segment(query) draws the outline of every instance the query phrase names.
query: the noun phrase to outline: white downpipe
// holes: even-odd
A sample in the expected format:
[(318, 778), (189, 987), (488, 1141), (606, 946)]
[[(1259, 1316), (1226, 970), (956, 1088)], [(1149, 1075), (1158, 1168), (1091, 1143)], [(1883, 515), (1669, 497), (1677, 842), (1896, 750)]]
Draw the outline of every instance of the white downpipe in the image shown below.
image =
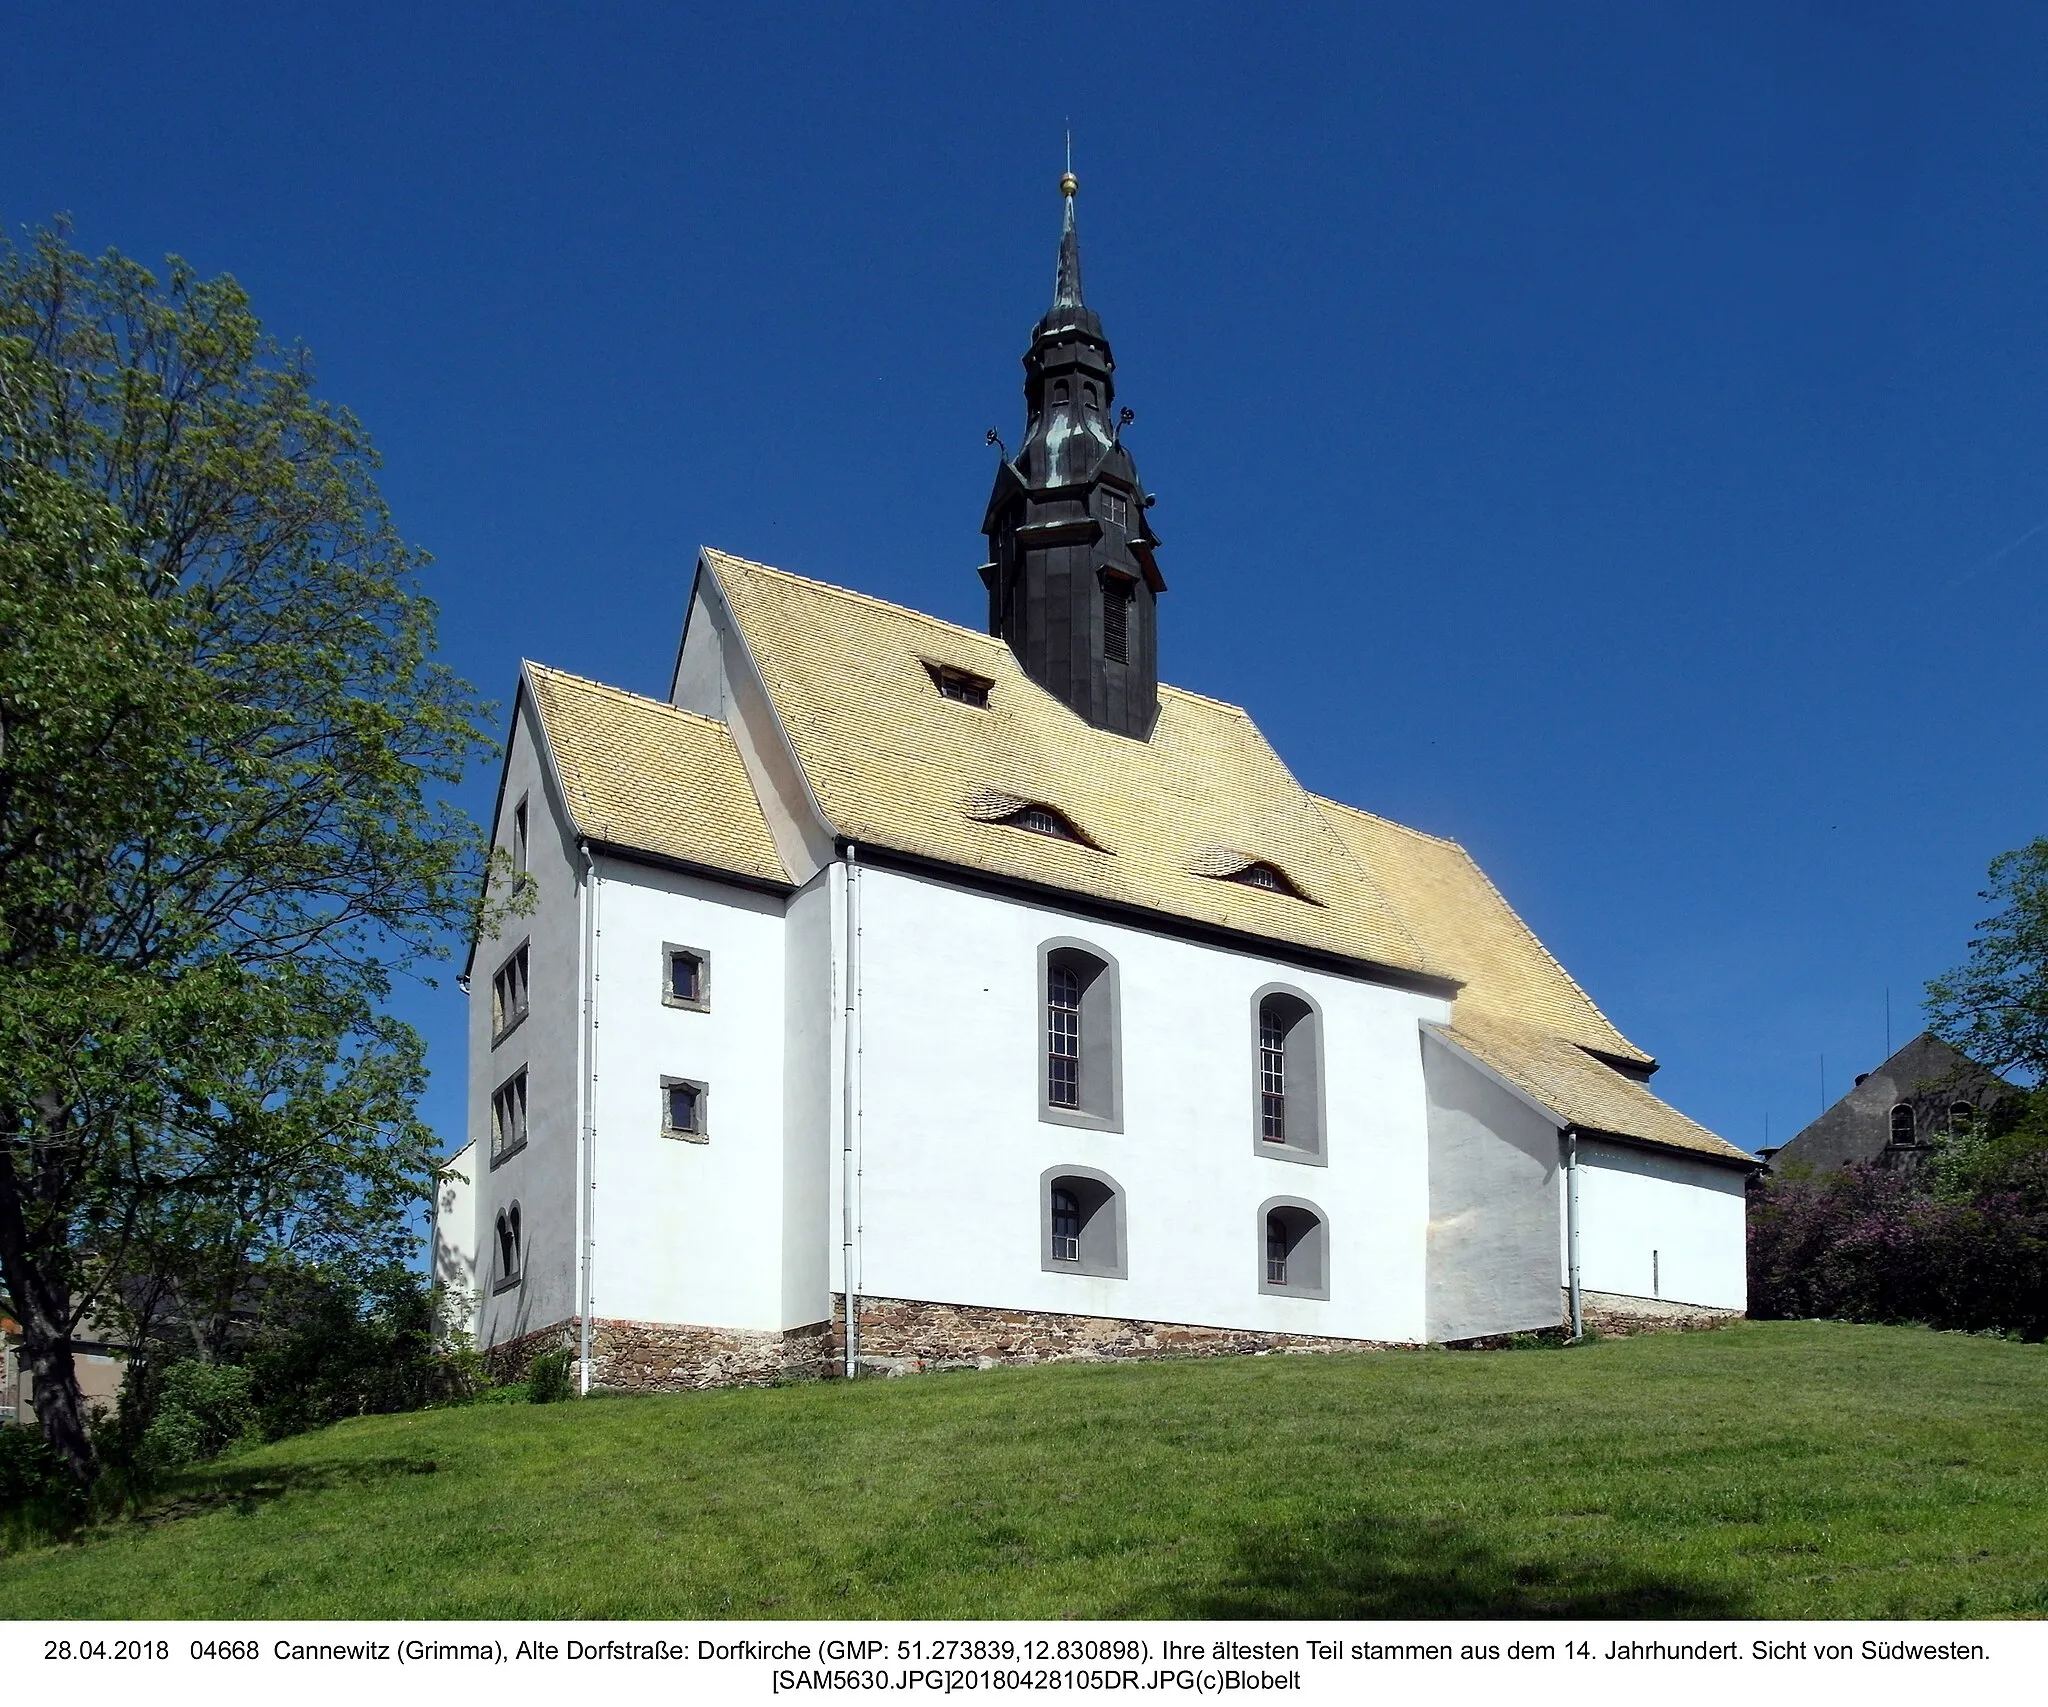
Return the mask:
[(843, 1096), (842, 1125), (842, 1283), (846, 1327), (844, 1373), (849, 1380), (857, 1375), (859, 1352), (860, 1221), (859, 1216), (861, 1095), (860, 958), (861, 941), (858, 846), (848, 843), (845, 859), (846, 942), (842, 1026)]
[(1566, 1130), (1566, 1202), (1570, 1337), (1575, 1342), (1583, 1337), (1583, 1323), (1581, 1278), (1578, 1138), (1576, 1128)]
[(583, 1026), (580, 1041), (583, 1121), (579, 1151), (579, 1185), (576, 1214), (579, 1258), (578, 1345), (579, 1394), (587, 1397), (591, 1386), (593, 1279), (595, 1236), (594, 1164), (596, 1133), (595, 1101), (598, 1078), (595, 1054), (598, 1025), (599, 946), (601, 937), (599, 910), (602, 881), (586, 841), (580, 845), (584, 860), (584, 939), (580, 946), (583, 963)]

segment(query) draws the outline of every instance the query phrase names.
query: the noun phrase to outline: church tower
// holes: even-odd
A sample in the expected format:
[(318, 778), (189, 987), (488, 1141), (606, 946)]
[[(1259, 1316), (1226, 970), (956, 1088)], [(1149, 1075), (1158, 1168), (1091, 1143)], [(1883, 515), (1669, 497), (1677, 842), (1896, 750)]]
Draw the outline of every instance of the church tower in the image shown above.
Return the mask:
[(1076, 180), (1070, 169), (1061, 178), (1064, 212), (1053, 304), (1035, 327), (1023, 364), (1027, 423), (1022, 445), (1000, 465), (984, 519), (989, 560), (980, 571), (990, 596), (989, 631), (1005, 640), (1030, 677), (1098, 728), (1140, 739), (1148, 738), (1157, 714), (1156, 599), (1166, 588), (1156, 566), (1148, 497), (1119, 435), (1130, 414), (1114, 415), (1114, 361), (1098, 316), (1083, 303), (1075, 213)]

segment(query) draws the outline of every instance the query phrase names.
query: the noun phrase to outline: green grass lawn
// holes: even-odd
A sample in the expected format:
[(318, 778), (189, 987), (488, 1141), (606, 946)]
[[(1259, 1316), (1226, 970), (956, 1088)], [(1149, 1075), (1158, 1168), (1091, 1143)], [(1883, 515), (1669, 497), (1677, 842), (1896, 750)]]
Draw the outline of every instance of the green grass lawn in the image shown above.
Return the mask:
[(2048, 1612), (2048, 1348), (1928, 1332), (1825, 1324), (1750, 1324), (1552, 1351), (1267, 1358), (1034, 1369), (559, 1405), (487, 1407), (362, 1420), (237, 1456), (192, 1479), (162, 1515), (70, 1545), (0, 1559), (0, 1612), (32, 1617), (699, 1617), (1996, 1616)]

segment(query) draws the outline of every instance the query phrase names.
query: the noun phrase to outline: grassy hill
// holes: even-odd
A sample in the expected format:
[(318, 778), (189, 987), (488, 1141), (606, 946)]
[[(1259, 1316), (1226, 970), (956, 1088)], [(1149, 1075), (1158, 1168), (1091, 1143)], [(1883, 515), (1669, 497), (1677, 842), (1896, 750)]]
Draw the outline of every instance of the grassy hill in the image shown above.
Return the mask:
[(558, 1405), (489, 1407), (362, 1420), (238, 1456), (193, 1479), (160, 1515), (70, 1546), (0, 1558), (0, 1607), (13, 1616), (739, 1616), (1980, 1616), (2048, 1614), (2048, 1348), (1918, 1331), (1819, 1324), (1754, 1324), (1557, 1351), (1274, 1358), (1036, 1369)]

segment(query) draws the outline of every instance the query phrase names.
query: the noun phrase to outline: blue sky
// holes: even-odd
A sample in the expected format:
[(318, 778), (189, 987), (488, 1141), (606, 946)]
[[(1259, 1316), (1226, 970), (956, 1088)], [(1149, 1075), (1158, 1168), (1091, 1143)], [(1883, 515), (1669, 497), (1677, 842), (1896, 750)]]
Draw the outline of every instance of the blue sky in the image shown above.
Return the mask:
[[(1861, 1071), (1916, 1028), (1922, 984), (1963, 954), (1988, 859), (2048, 829), (2041, 642), (2048, 620), (2048, 9), (2026, 4), (1205, 7), (898, 7), (29, 5), (0, 1), (0, 216), (11, 228), (68, 212), (79, 242), (236, 274), (273, 330), (313, 349), (328, 393), (370, 425), (403, 532), (432, 551), (447, 658), (503, 700), (523, 654), (644, 692), (663, 691), (695, 546), (707, 542), (975, 624), (989, 424), (1016, 434), (1020, 352), (1051, 291), (1061, 127), (1073, 123), (1088, 298), (1106, 319), (1163, 548), (1162, 673), (1250, 708), (1306, 785), (1464, 842), (1625, 1032), (1665, 1060), (1662, 1094), (1745, 1146), (1786, 1137)], [(403, 997), (433, 1049), (432, 1119), (461, 1128), (461, 1002), (450, 983)]]

